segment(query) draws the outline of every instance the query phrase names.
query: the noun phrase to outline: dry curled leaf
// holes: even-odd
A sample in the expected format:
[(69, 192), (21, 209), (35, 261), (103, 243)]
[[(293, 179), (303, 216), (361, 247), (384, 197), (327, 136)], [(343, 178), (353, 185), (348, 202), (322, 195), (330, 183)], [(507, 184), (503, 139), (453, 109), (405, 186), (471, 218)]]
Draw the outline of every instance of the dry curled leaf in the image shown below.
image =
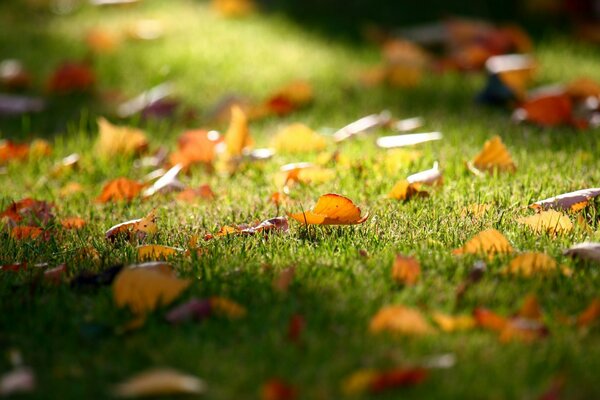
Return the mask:
[(368, 213), (361, 217), (361, 210), (349, 198), (336, 194), (325, 194), (320, 197), (313, 209), (305, 212), (290, 214), (288, 216), (303, 224), (326, 225), (345, 225), (360, 224), (366, 221), (368, 217)]
[(470, 162), (470, 166), (474, 167), (478, 171), (492, 172), (495, 170), (502, 172), (513, 172), (516, 170), (516, 166), (509, 152), (499, 136), (494, 136), (493, 138), (485, 142), (482, 151)]
[(395, 258), (394, 262), (392, 266), (392, 277), (395, 282), (399, 284), (406, 285), (412, 285), (416, 284), (420, 276), (421, 271), (419, 262), (413, 257), (409, 257), (398, 254)]
[(400, 200), (408, 200), (414, 197), (425, 197), (429, 196), (429, 193), (420, 189), (422, 185), (419, 183), (411, 183), (406, 180), (401, 180), (396, 183), (392, 189), (388, 194), (388, 197), (393, 199)]
[(564, 254), (571, 257), (598, 262), (600, 263), (600, 243), (596, 242), (584, 242), (572, 246), (564, 251)]
[(103, 203), (121, 201), (131, 201), (139, 195), (145, 185), (139, 182), (122, 177), (110, 181), (105, 184), (100, 195), (96, 198), (96, 202)]
[(99, 127), (99, 136), (96, 148), (98, 154), (107, 158), (117, 155), (128, 155), (139, 154), (148, 148), (148, 141), (145, 134), (142, 130), (133, 127), (119, 126), (114, 125), (104, 118), (100, 117), (97, 122)]
[(166, 396), (185, 394), (189, 395), (205, 393), (206, 389), (206, 384), (201, 380), (195, 376), (184, 374), (175, 370), (167, 368), (160, 368), (158, 369), (153, 369), (137, 374), (114, 387), (113, 394), (118, 397)]
[(133, 313), (139, 316), (143, 316), (160, 306), (168, 305), (173, 301), (191, 284), (191, 280), (178, 278), (169, 264), (162, 262), (150, 262), (141, 264), (132, 265), (122, 269), (116, 277), (113, 283), (113, 295), (115, 302), (118, 307), (123, 307), (127, 306)]
[(136, 237), (141, 240), (149, 234), (155, 234), (157, 231), (156, 219), (153, 209), (148, 215), (142, 218), (128, 221), (118, 224), (110, 228), (105, 234), (105, 238), (111, 241), (115, 241), (118, 238), (123, 237), (130, 240)]
[(433, 329), (418, 309), (406, 307), (401, 305), (383, 306), (372, 318), (370, 322), (369, 329), (371, 333), (377, 333), (384, 332), (395, 333), (405, 335), (421, 335), (433, 333)]
[(527, 277), (540, 274), (546, 274), (557, 270), (557, 264), (555, 260), (549, 256), (543, 253), (533, 252), (526, 252), (515, 257), (505, 269), (504, 272), (509, 274)]
[(259, 233), (279, 232), (284, 233), (289, 229), (287, 217), (275, 217), (255, 224), (234, 226), (223, 226), (216, 234), (208, 234), (205, 236), (205, 240), (209, 240), (218, 237), (230, 235), (253, 235)]
[(600, 188), (587, 188), (589, 189), (584, 189), (562, 194), (532, 203), (529, 207), (536, 209), (546, 210), (551, 209), (556, 209), (575, 212), (584, 208), (589, 204), (590, 200), (600, 195)]
[(465, 243), (463, 247), (453, 250), (453, 254), (457, 255), (466, 254), (484, 254), (491, 258), (498, 254), (506, 253), (510, 253), (514, 250), (507, 239), (498, 231), (494, 229), (489, 229), (479, 233)]
[(319, 151), (325, 148), (327, 144), (325, 138), (302, 123), (293, 123), (280, 130), (272, 139), (271, 144), (278, 152), (291, 153), (298, 153)]
[(569, 217), (562, 213), (554, 210), (550, 210), (548, 211), (543, 211), (532, 216), (519, 218), (517, 222), (528, 226), (537, 234), (547, 233), (553, 235), (567, 233), (573, 230), (573, 225)]

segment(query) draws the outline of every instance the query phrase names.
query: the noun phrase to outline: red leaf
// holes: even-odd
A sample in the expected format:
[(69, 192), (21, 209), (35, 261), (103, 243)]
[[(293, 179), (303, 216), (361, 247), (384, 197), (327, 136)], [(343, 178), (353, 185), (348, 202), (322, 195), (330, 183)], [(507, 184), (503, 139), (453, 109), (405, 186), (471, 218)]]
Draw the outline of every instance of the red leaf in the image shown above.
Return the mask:
[(406, 369), (400, 368), (382, 372), (373, 378), (370, 385), (370, 391), (376, 393), (393, 388), (413, 386), (422, 383), (427, 378), (428, 372), (425, 368), (417, 367), (415, 368)]

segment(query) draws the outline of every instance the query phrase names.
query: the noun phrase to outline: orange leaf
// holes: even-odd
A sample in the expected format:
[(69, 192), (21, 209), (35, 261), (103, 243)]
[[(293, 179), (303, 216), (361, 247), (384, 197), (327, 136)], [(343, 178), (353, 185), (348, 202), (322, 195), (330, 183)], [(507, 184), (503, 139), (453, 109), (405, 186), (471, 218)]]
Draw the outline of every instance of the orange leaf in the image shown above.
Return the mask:
[(278, 207), (288, 202), (289, 201), (289, 197), (284, 193), (280, 192), (275, 192), (270, 196), (269, 201)]
[(53, 204), (29, 198), (25, 198), (10, 205), (0, 214), (0, 218), (8, 221), (9, 225), (13, 226), (19, 224), (23, 224), (33, 226), (37, 226), (46, 224), (51, 221), (54, 217), (52, 212)]
[(592, 300), (588, 307), (577, 317), (577, 322), (578, 326), (586, 326), (590, 325), (594, 322), (600, 318), (600, 298), (595, 298), (597, 299)]
[(556, 271), (557, 267), (556, 261), (546, 254), (535, 252), (526, 252), (515, 257), (504, 271), (507, 273), (529, 277), (537, 274), (541, 274)]
[(475, 157), (471, 163), (477, 170), (491, 172), (496, 169), (502, 172), (513, 172), (517, 169), (510, 154), (499, 136), (494, 136), (493, 138), (485, 142), (482, 151)]
[(264, 383), (261, 389), (261, 400), (296, 400), (298, 393), (297, 389), (286, 382), (278, 378), (274, 378)]
[(288, 214), (288, 216), (303, 224), (328, 225), (342, 225), (361, 224), (367, 220), (368, 214), (361, 217), (361, 210), (349, 198), (336, 194), (325, 194), (320, 197), (312, 210), (294, 214)]
[(10, 234), (12, 238), (16, 240), (35, 239), (39, 237), (44, 233), (43, 229), (39, 227), (29, 226), (16, 226), (11, 229)]
[(183, 253), (183, 250), (178, 248), (168, 246), (158, 245), (141, 245), (137, 247), (138, 257), (140, 259), (153, 259), (155, 260), (160, 259), (164, 259), (172, 256), (178, 253)]
[(535, 209), (541, 209), (545, 210), (550, 209), (556, 209), (569, 210), (575, 212), (580, 210), (586, 207), (590, 200), (600, 195), (600, 188), (587, 188), (589, 189), (584, 189), (562, 194), (542, 200), (540, 200), (528, 206)]
[(506, 253), (510, 253), (514, 250), (507, 239), (498, 231), (494, 229), (489, 229), (479, 233), (467, 242), (466, 242), (464, 246), (458, 249), (453, 250), (453, 254), (457, 255), (464, 254), (485, 254), (492, 258), (497, 254)]
[(88, 31), (86, 35), (85, 40), (87, 45), (90, 50), (96, 53), (109, 53), (115, 50), (118, 45), (118, 39), (113, 33), (99, 28), (95, 28)]
[(400, 255), (396, 255), (396, 257), (392, 267), (392, 279), (399, 284), (409, 285), (413, 285), (417, 283), (420, 275), (420, 265), (418, 261), (413, 257), (408, 257)]
[(101, 194), (96, 200), (96, 202), (103, 203), (119, 201), (123, 200), (130, 201), (139, 195), (144, 186), (144, 184), (125, 178), (121, 177), (108, 182), (104, 187)]
[(552, 235), (566, 233), (572, 231), (573, 225), (571, 221), (567, 216), (560, 212), (552, 210), (548, 211), (543, 211), (535, 215), (528, 217), (524, 217), (517, 219), (517, 222), (527, 225), (537, 234), (547, 233)]
[(388, 194), (388, 197), (393, 199), (400, 200), (408, 200), (414, 197), (425, 197), (429, 196), (428, 192), (420, 190), (421, 184), (419, 183), (410, 183), (406, 180), (401, 180), (396, 183), (392, 189)]
[(216, 154), (216, 146), (223, 140), (217, 131), (208, 131), (201, 129), (185, 131), (178, 139), (178, 150), (171, 154), (169, 161), (172, 165), (181, 164), (185, 169), (191, 165), (199, 163), (209, 164), (214, 161)]
[(504, 330), (508, 323), (507, 319), (491, 311), (484, 308), (477, 308), (473, 311), (473, 315), (478, 326), (482, 327), (482, 328), (494, 331), (498, 333)]
[(100, 155), (107, 157), (118, 155), (130, 155), (140, 153), (148, 148), (148, 142), (145, 133), (141, 130), (136, 128), (124, 126), (117, 126), (112, 124), (101, 116), (97, 121), (99, 126), (99, 136), (97, 144), (97, 150)]
[(4, 164), (10, 161), (15, 160), (22, 160), (26, 159), (29, 153), (29, 144), (18, 144), (13, 142), (9, 140), (2, 140), (0, 143), (0, 164)]
[(555, 126), (565, 124), (569, 124), (573, 122), (572, 108), (573, 108), (571, 99), (566, 93), (562, 93), (543, 94), (528, 100), (520, 108), (515, 111), (515, 119), (527, 121), (543, 126)]
[(596, 97), (600, 98), (600, 84), (592, 79), (588, 77), (583, 77), (574, 80), (569, 83), (566, 88), (566, 93), (572, 98), (576, 100), (584, 100), (590, 97)]
[(226, 145), (226, 152), (229, 157), (234, 157), (241, 156), (243, 149), (252, 146), (252, 139), (250, 135), (247, 116), (244, 112), (238, 105), (231, 106), (231, 118), (229, 127), (224, 137), (224, 141)]
[(433, 333), (433, 329), (418, 310), (400, 305), (382, 307), (371, 319), (369, 327), (370, 332), (375, 333), (385, 332), (396, 333), (404, 335), (421, 335)]
[(83, 228), (86, 224), (86, 221), (79, 217), (68, 217), (70, 218), (66, 218), (61, 221), (61, 225), (66, 229), (79, 229)]
[(529, 293), (525, 298), (521, 307), (517, 315), (522, 318), (523, 318), (535, 321), (541, 321), (542, 317), (542, 310), (540, 305), (535, 295)]
[(310, 103), (314, 97), (312, 87), (309, 83), (302, 81), (295, 81), (281, 88), (271, 95), (265, 102), (263, 106), (267, 111), (267, 113), (273, 113), (279, 115), (284, 115), (289, 113)]
[(185, 189), (178, 194), (177, 197), (178, 200), (190, 203), (195, 203), (198, 199), (209, 200), (213, 200), (215, 196), (214, 192), (212, 190), (208, 184), (204, 184), (196, 188), (189, 188)]
[(211, 4), (214, 9), (224, 17), (241, 17), (250, 14), (256, 10), (256, 6), (253, 0), (212, 0)]

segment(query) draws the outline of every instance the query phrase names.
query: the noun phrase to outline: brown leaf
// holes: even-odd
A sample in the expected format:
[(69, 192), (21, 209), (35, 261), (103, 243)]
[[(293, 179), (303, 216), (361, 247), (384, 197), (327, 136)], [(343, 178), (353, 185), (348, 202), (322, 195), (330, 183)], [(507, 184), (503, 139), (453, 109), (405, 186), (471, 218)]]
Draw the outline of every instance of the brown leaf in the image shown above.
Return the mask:
[(574, 245), (569, 248), (565, 250), (563, 254), (571, 257), (598, 262), (600, 262), (600, 243), (596, 242), (585, 242)]
[(104, 186), (100, 195), (96, 198), (96, 202), (102, 203), (122, 201), (131, 201), (139, 195), (145, 185), (139, 182), (122, 177), (110, 181)]
[(413, 385), (421, 384), (428, 377), (428, 372), (426, 369), (419, 367), (406, 369), (404, 368), (399, 368), (391, 370), (379, 372), (374, 376), (370, 383), (370, 391), (374, 393), (379, 393), (393, 388), (415, 386)]
[(529, 206), (530, 208), (545, 210), (552, 209), (556, 209), (568, 211), (569, 210), (575, 212), (580, 210), (586, 207), (590, 200), (600, 195), (600, 188), (590, 188), (562, 194), (542, 200), (537, 201)]
[(570, 232), (573, 228), (573, 225), (568, 216), (567, 216), (560, 212), (552, 210), (547, 211), (543, 211), (535, 215), (528, 217), (524, 217), (517, 219), (517, 222), (527, 225), (537, 234), (547, 233), (551, 235), (561, 234)]
[(195, 376), (184, 374), (175, 370), (167, 368), (150, 369), (138, 374), (115, 386), (113, 393), (115, 396), (122, 397), (162, 396), (167, 396), (181, 394), (200, 394), (206, 392), (206, 384)]
[(395, 259), (392, 268), (392, 277), (397, 284), (410, 285), (415, 285), (420, 277), (420, 271), (421, 271), (419, 262), (413, 257), (409, 257), (398, 254)]
[(261, 389), (261, 400), (295, 400), (298, 396), (298, 391), (295, 387), (284, 381), (278, 378), (274, 378), (264, 383)]
[(196, 188), (187, 188), (181, 191), (177, 196), (177, 200), (186, 202), (191, 203), (197, 202), (199, 200), (213, 200), (215, 197), (215, 195), (211, 188), (207, 183)]
[(25, 198), (17, 202), (14, 202), (0, 214), (0, 219), (6, 221), (10, 226), (14, 226), (18, 224), (33, 226), (39, 226), (48, 224), (55, 217), (51, 210), (54, 208), (54, 204), (29, 198)]
[(96, 80), (95, 75), (90, 66), (84, 63), (70, 62), (65, 62), (55, 70), (48, 82), (48, 88), (51, 92), (59, 94), (66, 94), (74, 92), (85, 92), (90, 90), (94, 85)]
[(81, 229), (86, 225), (86, 221), (79, 217), (71, 217), (61, 220), (61, 225), (66, 229), (74, 229), (76, 230)]
[(148, 215), (142, 218), (128, 221), (118, 224), (110, 228), (105, 234), (106, 239), (114, 242), (118, 237), (124, 237), (129, 240), (131, 240), (135, 237), (141, 239), (145, 238), (147, 234), (153, 234), (157, 232), (157, 226), (155, 220), (154, 209)]
[(396, 333), (404, 335), (421, 335), (430, 334), (434, 332), (433, 328), (429, 324), (423, 316), (418, 310), (400, 305), (382, 307), (372, 318), (369, 327), (370, 333), (376, 333), (385, 332)]

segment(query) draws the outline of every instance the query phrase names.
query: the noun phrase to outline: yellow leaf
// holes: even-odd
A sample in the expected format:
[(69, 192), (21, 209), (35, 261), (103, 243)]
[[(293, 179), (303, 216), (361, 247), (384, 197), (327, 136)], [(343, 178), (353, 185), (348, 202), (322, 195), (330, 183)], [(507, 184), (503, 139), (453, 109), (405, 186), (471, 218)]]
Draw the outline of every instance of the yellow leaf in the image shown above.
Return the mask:
[(367, 220), (368, 214), (361, 217), (361, 210), (349, 198), (336, 194), (325, 194), (319, 198), (315, 207), (311, 210), (294, 214), (288, 214), (288, 216), (303, 224), (326, 225), (342, 225), (361, 224)]
[(453, 254), (457, 255), (464, 254), (484, 254), (491, 258), (500, 253), (510, 253), (514, 250), (507, 239), (498, 231), (494, 229), (488, 229), (477, 234), (460, 248), (453, 251)]
[(115, 302), (118, 307), (128, 306), (134, 314), (145, 314), (152, 311), (159, 306), (168, 305), (173, 301), (191, 284), (191, 280), (178, 278), (169, 264), (162, 262), (151, 262), (142, 264), (133, 265), (125, 268), (117, 275), (113, 284), (113, 294)]
[(392, 279), (399, 284), (409, 285), (413, 285), (417, 283), (420, 275), (420, 265), (418, 261), (413, 257), (408, 257), (400, 255), (396, 255), (392, 268)]
[(227, 156), (234, 157), (241, 156), (244, 148), (251, 147), (252, 143), (249, 130), (247, 117), (242, 108), (237, 105), (231, 106), (231, 118), (229, 128), (225, 134), (224, 139), (226, 146)]
[(130, 127), (120, 126), (113, 125), (104, 118), (98, 118), (99, 132), (99, 138), (96, 147), (97, 153), (103, 156), (108, 157), (119, 155), (130, 155), (139, 153), (147, 148), (148, 142), (144, 132), (142, 130)]
[(68, 197), (78, 193), (81, 193), (83, 190), (83, 186), (77, 182), (68, 182), (60, 189), (59, 193), (61, 197)]
[(409, 165), (422, 157), (422, 152), (417, 150), (412, 150), (401, 148), (388, 150), (383, 160), (382, 165), (384, 169), (384, 172), (391, 173), (397, 173), (401, 169)]
[(141, 245), (137, 247), (138, 255), (138, 259), (161, 259), (170, 257), (178, 253), (182, 253), (184, 250), (177, 248), (168, 246), (160, 245)]
[(128, 221), (118, 224), (110, 228), (105, 234), (106, 239), (115, 240), (121, 234), (130, 236), (133, 234), (144, 237), (148, 234), (155, 234), (157, 231), (157, 226), (155, 220), (155, 210), (152, 210), (148, 215), (142, 218)]
[(557, 267), (556, 261), (549, 256), (545, 254), (537, 252), (526, 252), (514, 258), (506, 268), (505, 273), (530, 277), (537, 274), (541, 274), (556, 271)]
[(454, 316), (438, 312), (435, 312), (432, 316), (432, 318), (435, 322), (442, 330), (446, 332), (450, 332), (468, 330), (474, 328), (476, 324), (475, 320), (472, 316), (468, 315), (464, 315)]
[(345, 379), (342, 383), (342, 391), (345, 395), (349, 396), (353, 396), (362, 394), (366, 392), (369, 388), (373, 380), (377, 375), (378, 371), (371, 369), (362, 369), (353, 373)]
[(256, 8), (254, 1), (250, 0), (212, 0), (212, 7), (218, 12), (225, 17), (241, 17), (250, 14), (254, 12)]
[(510, 154), (499, 136), (494, 136), (493, 138), (485, 142), (483, 149), (473, 160), (471, 163), (477, 170), (491, 172), (496, 169), (502, 172), (513, 172), (516, 170), (516, 166)]
[(468, 206), (463, 208), (461, 212), (461, 217), (464, 218), (468, 216), (471, 216), (475, 218), (480, 218), (484, 216), (487, 212), (489, 210), (493, 207), (492, 206), (487, 204), (472, 204)]
[(564, 214), (560, 212), (552, 210), (544, 211), (529, 217), (524, 217), (517, 219), (517, 222), (527, 225), (537, 234), (546, 233), (554, 235), (557, 234), (567, 233), (573, 230), (573, 225), (570, 219)]
[(175, 370), (164, 368), (159, 369), (154, 369), (138, 374), (119, 384), (114, 389), (114, 395), (121, 397), (160, 396), (165, 396), (179, 394), (200, 394), (206, 391), (206, 384), (201, 380), (194, 376), (184, 374)]
[(395, 184), (391, 191), (388, 193), (388, 197), (393, 199), (400, 200), (408, 200), (413, 197), (426, 197), (429, 195), (427, 191), (420, 190), (421, 184), (419, 183), (410, 183), (406, 180), (401, 180)]
[(245, 317), (247, 313), (245, 308), (239, 304), (233, 301), (223, 297), (214, 296), (210, 298), (210, 303), (212, 312), (218, 315), (225, 316), (232, 319), (237, 319)]
[(272, 140), (272, 145), (277, 151), (291, 153), (296, 153), (318, 151), (324, 149), (327, 145), (325, 138), (305, 125), (300, 123), (294, 123), (283, 128)]
[(373, 317), (370, 323), (369, 330), (373, 333), (387, 332), (408, 335), (421, 335), (433, 333), (433, 329), (418, 310), (400, 305), (382, 307)]

